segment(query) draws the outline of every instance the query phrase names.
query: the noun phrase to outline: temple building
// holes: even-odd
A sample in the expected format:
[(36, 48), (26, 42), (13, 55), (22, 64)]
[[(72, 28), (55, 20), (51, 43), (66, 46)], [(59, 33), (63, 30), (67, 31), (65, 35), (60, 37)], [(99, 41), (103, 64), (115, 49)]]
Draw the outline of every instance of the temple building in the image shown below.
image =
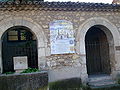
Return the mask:
[(81, 78), (83, 83), (87, 83), (92, 76), (97, 75), (97, 78), (101, 78), (101, 76), (105, 76), (101, 79), (108, 78), (115, 80), (120, 72), (120, 4), (113, 4), (93, 3), (71, 2), (54, 2), (32, 1), (21, 1), (23, 2), (15, 1), (8, 1), (6, 2), (0, 2), (0, 61), (0, 71), (2, 75), (2, 73), (11, 71), (13, 72), (19, 69), (27, 68), (29, 67), (33, 68), (37, 68), (41, 70), (47, 70), (49, 75), (49, 82), (65, 79), (72, 78)]

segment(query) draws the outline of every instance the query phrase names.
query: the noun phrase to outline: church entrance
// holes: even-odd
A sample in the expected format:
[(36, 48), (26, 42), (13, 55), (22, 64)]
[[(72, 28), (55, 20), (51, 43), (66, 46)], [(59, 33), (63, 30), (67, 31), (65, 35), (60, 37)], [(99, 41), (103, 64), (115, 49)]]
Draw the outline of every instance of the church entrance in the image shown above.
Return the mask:
[(109, 45), (106, 34), (105, 34), (103, 30), (100, 30), (102, 29), (96, 26), (92, 26), (87, 32), (85, 38), (86, 55), (87, 71), (88, 75), (99, 74), (110, 74), (111, 72), (110, 64), (109, 49)]

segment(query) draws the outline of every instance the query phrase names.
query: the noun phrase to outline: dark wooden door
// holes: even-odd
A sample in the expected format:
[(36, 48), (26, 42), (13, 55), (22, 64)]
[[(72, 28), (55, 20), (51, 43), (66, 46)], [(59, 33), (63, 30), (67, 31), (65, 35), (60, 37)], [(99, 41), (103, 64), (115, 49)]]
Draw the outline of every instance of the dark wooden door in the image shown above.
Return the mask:
[(86, 52), (87, 66), (87, 70), (88, 68), (87, 72), (88, 70), (88, 74), (95, 74), (103, 72), (102, 71), (101, 57), (100, 54), (100, 46), (99, 42), (95, 42), (91, 41), (93, 42), (87, 42), (86, 45), (87, 54)]
[(92, 27), (94, 28), (92, 28), (87, 32), (86, 37), (85, 43), (86, 47), (86, 56), (87, 70), (88, 74), (110, 74), (110, 67), (109, 52), (109, 45), (107, 41), (107, 38), (104, 32), (98, 28)]

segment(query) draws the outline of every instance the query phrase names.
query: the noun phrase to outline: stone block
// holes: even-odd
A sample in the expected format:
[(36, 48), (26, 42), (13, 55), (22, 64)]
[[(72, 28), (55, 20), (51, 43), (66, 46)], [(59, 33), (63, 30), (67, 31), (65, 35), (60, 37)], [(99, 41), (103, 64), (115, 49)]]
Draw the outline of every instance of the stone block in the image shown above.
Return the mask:
[(76, 78), (79, 77), (79, 79), (81, 75), (79, 74), (82, 74), (78, 71), (80, 71), (80, 67), (64, 67), (60, 69), (56, 69), (50, 70), (48, 71), (49, 75), (48, 73), (49, 77), (49, 82), (52, 82), (60, 80), (72, 78)]
[(17, 20), (14, 20), (14, 24), (17, 26), (18, 25), (22, 25), (23, 24), (23, 20), (21, 19)]
[(75, 60), (79, 58), (80, 56), (76, 54), (74, 55), (73, 55), (72, 59)]
[(46, 52), (46, 56), (50, 56), (51, 55), (50, 48), (48, 46), (45, 50)]
[(38, 57), (42, 57), (45, 56), (45, 48), (39, 48), (38, 51)]
[(46, 66), (46, 57), (40, 57), (38, 61), (39, 69), (44, 69)]
[[(45, 43), (43, 38), (42, 35), (40, 36), (40, 35), (38, 35), (40, 37), (38, 38), (38, 47), (42, 48), (41, 47), (45, 47)], [(39, 33), (38, 33), (39, 34)]]

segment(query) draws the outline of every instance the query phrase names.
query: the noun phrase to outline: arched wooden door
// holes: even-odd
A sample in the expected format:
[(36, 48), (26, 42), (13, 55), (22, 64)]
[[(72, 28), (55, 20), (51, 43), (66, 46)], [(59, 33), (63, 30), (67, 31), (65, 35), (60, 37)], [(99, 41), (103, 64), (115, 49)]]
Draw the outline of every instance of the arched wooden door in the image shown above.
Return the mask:
[(93, 26), (93, 27), (90, 28), (86, 34), (85, 40), (86, 52), (86, 58), (87, 62), (86, 60), (87, 66), (87, 72), (89, 75), (94, 74), (110, 74), (111, 72), (110, 64), (109, 49), (109, 44), (105, 33), (98, 27)]
[(9, 29), (3, 34), (2, 39), (2, 57), (3, 69), (3, 73), (6, 72), (12, 71), (12, 72), (14, 71), (13, 58), (13, 57), (22, 56), (27, 56), (28, 58), (28, 67), (34, 68), (38, 68), (38, 63), (37, 48), (37, 42), (35, 36), (31, 33), (29, 29), (25, 27), (21, 27), (17, 26), (19, 27), (13, 27)]

